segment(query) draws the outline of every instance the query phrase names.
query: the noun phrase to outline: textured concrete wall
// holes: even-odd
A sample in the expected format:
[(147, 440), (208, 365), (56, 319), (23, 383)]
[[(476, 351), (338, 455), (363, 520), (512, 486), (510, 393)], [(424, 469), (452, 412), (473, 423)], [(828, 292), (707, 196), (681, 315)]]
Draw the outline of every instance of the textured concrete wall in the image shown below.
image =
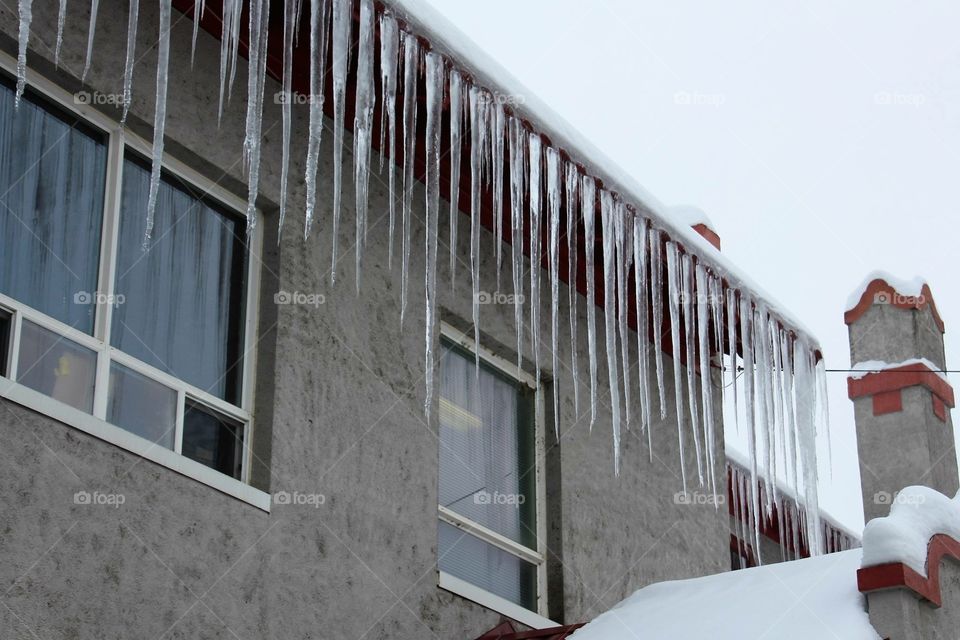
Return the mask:
[[(326, 131), (321, 155), (318, 219), (311, 238), (302, 241), (304, 108), (295, 109), (290, 213), (278, 248), (275, 233), (280, 171), (280, 109), (271, 98), (277, 87), (271, 80), (267, 87), (261, 184), (265, 239), (257, 380), (254, 484), (265, 490), (325, 494), (323, 506), (276, 505), (269, 514), (14, 404), (0, 401), (0, 487), (0, 584), (5, 585), (0, 617), (4, 637), (125, 638), (253, 638), (470, 638), (495, 624), (500, 616), (436, 587), (436, 525), (438, 446), (435, 426), (424, 419), (422, 188), (415, 189), (410, 299), (403, 328), (399, 324), (400, 270), (387, 264), (386, 176), (372, 176), (369, 239), (359, 298), (354, 291), (352, 158), (347, 152), (337, 285), (330, 286), (332, 171), (331, 131)], [(606, 382), (601, 380), (599, 415), (593, 433), (588, 430), (586, 377), (581, 382), (580, 416), (575, 415), (566, 363), (559, 373), (561, 444), (548, 437), (551, 612), (567, 621), (584, 621), (646, 583), (723, 571), (729, 564), (727, 515), (711, 506), (675, 504), (680, 484), (676, 429), (669, 419), (653, 425), (653, 461), (637, 427), (624, 433), (622, 473), (614, 476)], [(218, 42), (201, 33), (194, 68), (189, 65), (190, 20), (174, 14), (167, 152), (243, 196), (242, 155), (245, 68), (240, 67), (233, 99), (217, 129)], [(35, 2), (31, 65), (72, 91), (78, 89), (86, 40), (86, 5), (70, 2), (60, 72), (52, 69), (57, 2)], [(120, 91), (126, 19), (123, 3), (102, 7), (88, 88), (111, 93)], [(141, 10), (131, 129), (148, 133), (154, 92), (156, 6), (145, 2)], [(446, 246), (440, 248), (440, 305), (445, 317), (470, 321), (467, 234), (460, 233), (458, 290), (450, 291)], [(513, 359), (513, 308), (503, 305), (482, 306), (483, 344)], [(77, 506), (71, 498), (79, 490), (123, 493), (127, 502), (118, 509)], [(273, 304), (274, 292), (323, 293), (327, 301), (318, 307)], [(15, 10), (0, 5), (3, 50), (12, 52), (17, 23)], [(483, 290), (496, 290), (491, 237), (484, 232)], [(582, 372), (586, 370), (585, 333), (577, 338)], [(561, 358), (568, 364), (571, 341), (564, 328)], [(547, 348), (541, 350), (550, 379)]]
[(951, 640), (957, 637), (957, 630), (960, 626), (960, 564), (952, 559), (946, 559), (941, 563), (940, 576), (942, 607), (935, 607), (929, 602), (919, 598), (912, 592), (905, 589), (895, 589), (866, 594), (870, 621), (881, 637), (891, 640)]
[[(941, 421), (933, 412), (931, 392), (924, 387), (908, 387), (901, 391), (902, 411), (874, 416), (872, 396), (865, 396), (853, 400), (857, 432), (860, 472), (865, 521), (888, 514), (891, 497), (907, 485), (922, 485), (932, 487), (947, 495), (954, 495), (959, 485), (951, 413), (948, 408), (946, 422)], [(922, 357), (945, 369), (943, 335), (935, 322), (929, 305), (920, 310), (905, 310), (886, 304), (873, 304), (862, 316), (849, 326), (851, 363), (878, 360), (891, 363)]]

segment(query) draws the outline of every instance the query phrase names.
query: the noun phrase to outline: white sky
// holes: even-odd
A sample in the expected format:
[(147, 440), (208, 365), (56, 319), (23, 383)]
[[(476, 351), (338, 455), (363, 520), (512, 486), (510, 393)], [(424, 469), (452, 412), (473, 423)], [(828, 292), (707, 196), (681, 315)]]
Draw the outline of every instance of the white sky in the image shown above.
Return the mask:
[[(864, 0), (841, 2), (822, 0), (739, 0), (730, 2), (627, 0), (428, 1), (666, 204), (690, 203), (702, 207), (717, 225), (725, 253), (805, 323), (822, 340), (828, 368), (849, 368), (849, 350), (843, 316), (846, 297), (871, 269), (884, 269), (902, 277), (927, 277), (947, 327), (947, 363), (957, 365), (960, 342), (948, 331), (960, 316), (960, 285), (954, 283), (958, 205), (955, 189), (960, 162), (960, 3), (949, 1)], [(823, 455), (822, 505), (857, 531), (862, 522), (852, 405), (846, 396), (846, 374), (829, 374), (833, 438), (832, 480)]]

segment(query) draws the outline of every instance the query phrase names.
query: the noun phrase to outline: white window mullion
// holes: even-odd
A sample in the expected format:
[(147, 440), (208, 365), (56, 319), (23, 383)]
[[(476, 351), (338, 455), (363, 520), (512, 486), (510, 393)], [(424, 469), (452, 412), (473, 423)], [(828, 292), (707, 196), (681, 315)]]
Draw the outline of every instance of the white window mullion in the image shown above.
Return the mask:
[(175, 428), (174, 449), (177, 454), (182, 454), (183, 429), (185, 409), (186, 393), (182, 388), (177, 390), (177, 404), (175, 424)]
[(12, 317), (12, 332), (9, 354), (9, 376), (11, 380), (16, 380), (18, 373), (20, 342), (22, 323), (22, 314), (14, 310)]

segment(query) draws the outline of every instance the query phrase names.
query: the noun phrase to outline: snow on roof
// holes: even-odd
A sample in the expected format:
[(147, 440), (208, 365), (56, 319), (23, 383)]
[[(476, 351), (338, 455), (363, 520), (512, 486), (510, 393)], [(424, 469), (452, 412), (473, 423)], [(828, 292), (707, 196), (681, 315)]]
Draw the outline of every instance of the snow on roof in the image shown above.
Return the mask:
[(921, 365), (925, 366), (934, 372), (945, 382), (949, 382), (946, 373), (941, 370), (939, 366), (935, 364), (927, 358), (912, 358), (898, 363), (889, 363), (878, 360), (871, 360), (857, 363), (852, 366), (854, 372), (849, 376), (854, 379), (860, 379), (871, 373), (878, 372), (910, 365)]
[(847, 551), (686, 580), (657, 583), (639, 590), (574, 633), (570, 640), (667, 640), (703, 638), (714, 640), (748, 640), (773, 637), (779, 640), (809, 640), (813, 638), (842, 638), (846, 640), (878, 640), (879, 636), (869, 622), (864, 596), (857, 589), (857, 571), (861, 558), (861, 549)]
[(930, 539), (940, 532), (960, 541), (960, 495), (950, 498), (932, 488), (920, 486), (908, 486), (892, 498), (891, 511), (888, 516), (872, 519), (865, 527), (863, 538), (863, 553), (862, 566), (866, 567), (894, 562), (902, 562), (920, 574), (926, 576), (927, 547)]
[(668, 208), (634, 178), (588, 140), (584, 135), (497, 62), (426, 0), (390, 0), (389, 4), (399, 16), (418, 29), (430, 39), (432, 48), (454, 59), (481, 84), (492, 92), (512, 99), (511, 106), (519, 116), (533, 124), (535, 129), (547, 136), (554, 145), (565, 150), (590, 174), (601, 179), (605, 187), (620, 194), (626, 202), (646, 209), (657, 225), (690, 250), (705, 258), (717, 274), (725, 278), (731, 287), (749, 291), (756, 301), (765, 303), (773, 315), (806, 339), (813, 349), (819, 349), (819, 342), (811, 331), (771, 295), (691, 227), (671, 218)]
[(845, 308), (846, 311), (852, 310), (857, 306), (870, 283), (877, 279), (882, 279), (902, 295), (906, 296), (919, 297), (922, 292), (923, 286), (927, 284), (926, 280), (918, 275), (913, 278), (908, 280), (896, 277), (885, 271), (880, 270), (876, 270), (869, 273), (853, 292), (848, 296)]
[(685, 224), (692, 227), (698, 224), (703, 224), (715, 232), (717, 231), (713, 223), (707, 214), (703, 210), (696, 206), (683, 204), (685, 205), (676, 205), (668, 207), (666, 211), (667, 215), (681, 223)]

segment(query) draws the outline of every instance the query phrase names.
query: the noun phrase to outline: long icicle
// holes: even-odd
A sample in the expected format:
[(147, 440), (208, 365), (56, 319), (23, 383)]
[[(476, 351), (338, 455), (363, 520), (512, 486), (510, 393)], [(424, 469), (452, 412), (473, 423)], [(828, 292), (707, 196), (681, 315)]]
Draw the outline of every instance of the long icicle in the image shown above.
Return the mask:
[[(471, 200), (470, 257), (470, 268), (472, 287), (472, 315), (475, 344), (480, 345), (479, 315), (480, 307), (480, 254), (481, 198), (482, 189), (481, 176), (484, 154), (485, 114), (487, 99), (483, 91), (478, 86), (470, 86), (469, 93), (470, 130), (471, 147), (470, 152)], [(480, 356), (478, 349), (475, 353), (476, 372), (479, 377)]]
[(248, 176), (247, 225), (248, 237), (255, 231), (257, 224), (257, 215), (256, 202), (258, 191), (262, 138), (261, 134), (262, 126), (263, 96), (267, 70), (267, 46), (269, 23), (269, 0), (255, 0), (250, 5), (249, 28), (248, 96), (246, 126), (246, 133), (244, 143), (244, 158)]
[(230, 72), (231, 60), (234, 50), (233, 44), (234, 36), (234, 23), (236, 8), (240, 4), (240, 0), (224, 0), (223, 5), (220, 52), (220, 76), (218, 107), (218, 127), (222, 118), (224, 99), (227, 93), (226, 89)]
[(680, 356), (681, 352), (680, 325), (681, 270), (680, 259), (677, 247), (674, 242), (668, 241), (666, 245), (668, 297), (673, 367), (676, 417), (683, 492), (687, 492), (685, 452), (683, 397)]
[[(683, 313), (683, 340), (685, 348), (685, 365), (687, 384), (687, 398), (689, 406), (691, 425), (696, 457), (699, 485), (703, 486), (705, 481), (701, 442), (699, 431), (700, 427), (700, 420), (696, 388), (696, 330), (694, 313), (696, 309), (693, 290), (694, 278), (691, 256), (687, 253), (683, 253), (681, 257), (681, 305)], [(674, 363), (675, 367), (679, 365), (678, 357), (674, 356)]]
[(26, 62), (30, 31), (32, 20), (32, 0), (20, 0), (18, 7), (19, 19), (18, 44), (17, 73), (17, 81), (15, 99), (15, 107), (18, 107), (26, 85)]
[(306, 205), (305, 214), (304, 237), (308, 237), (312, 229), (316, 204), (316, 180), (323, 126), (324, 85), (327, 43), (327, 25), (329, 21), (329, 0), (311, 0), (310, 13), (310, 64), (309, 81), (310, 85), (309, 108), (309, 133), (305, 174)]
[(121, 120), (121, 126), (125, 125), (132, 99), (132, 84), (139, 9), (139, 0), (129, 0), (128, 19), (127, 42), (122, 94), (123, 108)]
[[(710, 309), (709, 302), (712, 296), (706, 271), (702, 263), (697, 261), (695, 275), (696, 283), (696, 302), (698, 345), (700, 357), (699, 362), (703, 418), (703, 439), (704, 437), (707, 474), (710, 481), (712, 496), (717, 497), (717, 487), (714, 463), (714, 422), (712, 388), (710, 354)], [(718, 500), (714, 500), (715, 506), (719, 507)]]
[(633, 221), (633, 239), (635, 295), (638, 347), (638, 383), (640, 390), (641, 416), (641, 427), (647, 434), (649, 455), (652, 462), (651, 395), (650, 391), (648, 349), (649, 345), (648, 284), (648, 220), (639, 215), (635, 215)]
[(581, 208), (584, 226), (585, 262), (587, 298), (587, 327), (590, 385), (590, 428), (591, 432), (596, 419), (597, 413), (597, 377), (598, 371), (596, 335), (596, 320), (595, 245), (596, 187), (594, 177), (587, 175), (583, 175), (581, 182)]
[[(194, 0), (193, 27), (191, 51), (191, 67), (193, 66), (194, 62), (197, 38), (200, 24), (203, 15), (205, 11), (205, 0)], [(297, 9), (299, 9), (299, 2), (296, 0), (292, 0), (297, 3)]]
[(652, 227), (649, 230), (650, 268), (650, 287), (653, 328), (653, 345), (658, 394), (660, 419), (664, 420), (667, 415), (662, 344), (664, 311), (663, 306), (663, 279), (662, 236), (660, 231)]
[(416, 143), (416, 125), (418, 64), (420, 55), (419, 43), (415, 36), (405, 31), (402, 32), (404, 83), (403, 104), (403, 140), (404, 144), (403, 165), (402, 221), (401, 274), (401, 305), (400, 322), (402, 326), (404, 320), (408, 294), (408, 276), (411, 239), (412, 198), (415, 181), (414, 172), (414, 162)]
[(167, 88), (170, 42), (171, 0), (160, 0), (159, 31), (156, 94), (152, 151), (152, 164), (143, 245), (144, 250), (148, 249), (152, 234), (156, 204), (162, 167), (162, 163), (166, 109)]
[(567, 292), (570, 329), (571, 361), (571, 384), (573, 388), (574, 398), (575, 415), (580, 418), (578, 357), (577, 336), (578, 332), (577, 325), (577, 302), (578, 298), (577, 285), (577, 215), (579, 192), (580, 174), (573, 162), (567, 162), (565, 166), (566, 235), (567, 242), (568, 280)]
[(542, 144), (541, 137), (535, 133), (530, 133), (528, 137), (529, 147), (529, 204), (528, 208), (530, 227), (530, 269), (531, 292), (530, 307), (532, 348), (535, 365), (536, 379), (539, 384), (540, 376), (540, 283), (541, 261), (541, 186)]
[(522, 345), (523, 323), (522, 319), (523, 299), (523, 255), (522, 251), (523, 235), (523, 215), (525, 186), (525, 159), (526, 139), (522, 123), (512, 116), (509, 121), (509, 150), (510, 172), (511, 216), (512, 271), (517, 352), (517, 364), (519, 368), (522, 363)]
[[(283, 32), (282, 105), (282, 143), (280, 199), (278, 229), (278, 244), (282, 235), (283, 224), (286, 216), (290, 158), (290, 141), (292, 129), (292, 102), (293, 42), (296, 19), (297, 0), (284, 0)], [(200, 3), (195, 1), (194, 48), (196, 40), (196, 28), (199, 17), (198, 7)], [(193, 59), (191, 55), (191, 64)]]
[(727, 337), (729, 348), (729, 375), (730, 395), (732, 399), (732, 407), (735, 425), (736, 433), (740, 434), (740, 419), (738, 385), (737, 332), (738, 304), (736, 291), (729, 288), (726, 292), (727, 318)]
[(374, 34), (375, 14), (373, 0), (360, 0), (359, 45), (357, 51), (357, 62), (355, 114), (353, 135), (354, 175), (356, 201), (355, 221), (356, 219), (355, 270), (357, 294), (359, 295), (363, 254), (367, 237), (368, 193), (375, 101), (374, 54)]
[(559, 342), (558, 329), (559, 319), (558, 315), (559, 297), (559, 239), (561, 183), (560, 154), (554, 147), (547, 147), (546, 152), (546, 173), (549, 234), (549, 257), (551, 292), (551, 350), (553, 382), (552, 387), (554, 414), (555, 437), (559, 442), (559, 375), (558, 354)]
[[(65, 24), (67, 5), (67, 0), (59, 0), (57, 28), (55, 51), (55, 67), (59, 67), (59, 62), (63, 39), (63, 33)], [(27, 3), (32, 3), (32, 0), (23, 0)], [(21, 30), (22, 28), (22, 12), (21, 14)], [(29, 26), (27, 30), (29, 33)]]
[(90, 11), (90, 15), (85, 62), (81, 77), (81, 82), (84, 82), (89, 70), (92, 60), (93, 46), (96, 28), (96, 23), (98, 15), (99, 0), (91, 0)]
[(490, 117), (491, 164), (493, 197), (494, 234), (495, 242), (496, 264), (496, 284), (498, 292), (500, 287), (500, 276), (502, 265), (503, 235), (503, 175), (505, 126), (506, 118), (502, 102), (497, 99), (492, 106)]
[(760, 537), (759, 530), (760, 508), (757, 461), (757, 444), (755, 422), (754, 373), (753, 336), (753, 303), (749, 297), (742, 293), (739, 300), (739, 313), (741, 345), (742, 350), (744, 401), (744, 416), (746, 424), (748, 444), (748, 453), (750, 461), (750, 485), (751, 511), (754, 521), (754, 537), (755, 549), (760, 561)]
[(429, 421), (433, 400), (434, 374), (433, 349), (435, 338), (437, 307), (436, 293), (439, 204), (441, 113), (443, 98), (444, 72), (444, 60), (438, 53), (431, 51), (426, 55), (426, 97), (427, 101), (426, 146), (427, 159), (426, 174), (427, 181), (426, 211), (425, 262), (426, 341), (425, 358), (426, 382), (425, 413)]
[(608, 375), (608, 383), (610, 394), (614, 452), (614, 465), (615, 475), (619, 475), (620, 465), (620, 391), (619, 387), (616, 342), (617, 326), (615, 302), (615, 288), (617, 279), (616, 254), (616, 221), (617, 209), (613, 194), (605, 189), (601, 189), (601, 207), (604, 279), (605, 348), (607, 357)]
[[(351, 33), (353, 10), (353, 0), (333, 0), (332, 47), (333, 112), (334, 146), (333, 170), (334, 180), (332, 223), (332, 251), (330, 279), (335, 284), (338, 258), (339, 230), (341, 214), (342, 180), (342, 163), (345, 109), (345, 96), (351, 46)], [(401, 319), (403, 314), (403, 305), (401, 311)]]
[(629, 352), (630, 336), (628, 330), (627, 271), (633, 258), (631, 245), (632, 233), (628, 236), (627, 231), (626, 209), (621, 199), (616, 197), (614, 216), (615, 244), (617, 256), (616, 267), (617, 278), (616, 285), (618, 329), (620, 337), (622, 369), (625, 422), (628, 430), (631, 424), (630, 363)]
[[(388, 268), (392, 269), (396, 218), (396, 205), (395, 186), (396, 172), (395, 168), (396, 140), (396, 110), (397, 82), (399, 62), (399, 30), (397, 20), (390, 11), (384, 11), (380, 18), (380, 50), (382, 114), (380, 147), (381, 151), (380, 161), (382, 166), (383, 160), (387, 159), (389, 202)], [(385, 129), (389, 130), (389, 135), (385, 134)]]
[(461, 169), (462, 135), (465, 108), (463, 99), (464, 85), (463, 78), (458, 70), (452, 68), (450, 72), (449, 89), (450, 113), (450, 160), (451, 172), (450, 177), (449, 252), (451, 289), (455, 289), (457, 264), (459, 258), (458, 251), (459, 198)]

